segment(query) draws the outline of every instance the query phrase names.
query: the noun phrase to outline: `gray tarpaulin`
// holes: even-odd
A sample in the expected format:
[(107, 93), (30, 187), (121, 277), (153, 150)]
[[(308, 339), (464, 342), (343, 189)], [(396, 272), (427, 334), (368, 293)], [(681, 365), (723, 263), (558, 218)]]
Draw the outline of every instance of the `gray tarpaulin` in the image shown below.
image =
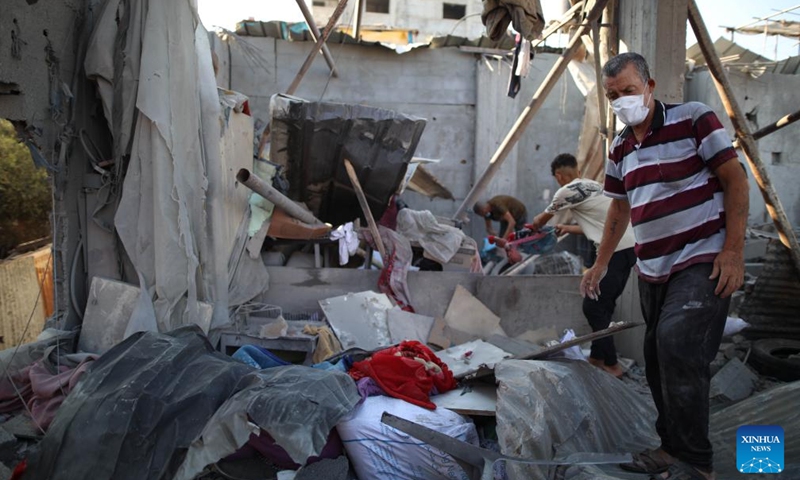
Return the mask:
[(142, 298), (132, 317), (128, 334), (143, 330), (167, 331), (180, 326), (195, 323), (199, 317), (198, 301), (204, 301), (214, 304), (212, 329), (227, 323), (229, 234), (225, 232), (223, 178), (225, 173), (220, 156), (220, 107), (207, 33), (197, 18), (195, 2), (155, 2), (148, 0), (119, 1), (108, 0), (90, 42), (85, 64), (87, 75), (97, 80), (105, 111), (114, 136), (116, 168), (122, 163), (124, 155), (130, 154), (115, 222), (117, 232), (135, 268), (142, 291)]
[(191, 325), (166, 334), (142, 332), (133, 335), (97, 359), (81, 381), (66, 399), (41, 444), (40, 451), (28, 460), (29, 469), (23, 479), (78, 480), (171, 480), (175, 478), (191, 479), (206, 466), (231, 453), (247, 441), (250, 432), (259, 433), (259, 424), (296, 460), (304, 464), (306, 456), (319, 455), (333, 426), (354, 407), (359, 397), (354, 381), (346, 373), (293, 366), (256, 370), (215, 351), (197, 327)]
[[(580, 452), (628, 453), (658, 446), (659, 440), (654, 429), (655, 409), (638, 393), (619, 380), (583, 361), (534, 361), (506, 360), (495, 367), (498, 389), (497, 417), (499, 441), (503, 454), (541, 459), (550, 459)], [(540, 480), (549, 479), (553, 473), (544, 468), (529, 465), (509, 464), (507, 468), (510, 479)], [(585, 478), (603, 478), (597, 465), (568, 468), (567, 478), (579, 474), (586, 474)]]
[(346, 373), (338, 371), (329, 371), (302, 366), (286, 366), (257, 371), (243, 379), (241, 385), (242, 389), (228, 400), (209, 421), (200, 438), (191, 445), (184, 462), (174, 480), (192, 480), (205, 466), (233, 453), (248, 441), (251, 433), (259, 434), (259, 427), (269, 433), (296, 463), (303, 465), (310, 456), (319, 456), (327, 441), (329, 433), (343, 417), (353, 409), (360, 399), (355, 383)]

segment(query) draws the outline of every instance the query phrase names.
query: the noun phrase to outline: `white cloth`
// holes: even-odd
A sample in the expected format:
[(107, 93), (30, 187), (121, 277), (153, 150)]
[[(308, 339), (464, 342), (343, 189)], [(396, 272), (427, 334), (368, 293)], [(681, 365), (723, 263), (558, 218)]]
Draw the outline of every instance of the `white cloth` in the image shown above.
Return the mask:
[(351, 256), (355, 255), (358, 248), (359, 242), (358, 235), (354, 230), (352, 221), (345, 224), (332, 231), (330, 235), (331, 239), (338, 239), (339, 255), (339, 261), (340, 265), (344, 265), (348, 263)]
[(448, 263), (461, 247), (465, 234), (459, 229), (446, 225), (441, 225), (430, 211), (417, 211), (409, 209), (403, 209), (398, 212), (397, 221), (397, 232), (412, 241), (418, 242), (425, 251), (428, 257), (442, 264)]
[[(547, 213), (554, 214), (568, 210), (572, 213), (574, 219), (589, 239), (597, 245), (601, 242), (607, 214), (611, 199), (603, 195), (603, 186), (597, 182), (582, 178), (578, 178), (560, 188), (555, 194), (553, 201), (546, 209)], [(629, 224), (615, 251), (618, 251), (634, 247), (635, 241), (632, 228)]]

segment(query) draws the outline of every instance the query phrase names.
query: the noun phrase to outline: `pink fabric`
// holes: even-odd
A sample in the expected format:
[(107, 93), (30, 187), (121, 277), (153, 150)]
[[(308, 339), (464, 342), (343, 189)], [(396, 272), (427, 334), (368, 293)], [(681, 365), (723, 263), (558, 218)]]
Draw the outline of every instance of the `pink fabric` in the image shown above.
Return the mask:
[(20, 395), (31, 411), (35, 423), (45, 430), (49, 427), (63, 401), (97, 356), (90, 356), (75, 367), (61, 365), (57, 374), (53, 374), (48, 368), (46, 360), (40, 360), (16, 373), (12, 378), (13, 386), (8, 377), (0, 379), (0, 413), (6, 413), (15, 412), (24, 408)]

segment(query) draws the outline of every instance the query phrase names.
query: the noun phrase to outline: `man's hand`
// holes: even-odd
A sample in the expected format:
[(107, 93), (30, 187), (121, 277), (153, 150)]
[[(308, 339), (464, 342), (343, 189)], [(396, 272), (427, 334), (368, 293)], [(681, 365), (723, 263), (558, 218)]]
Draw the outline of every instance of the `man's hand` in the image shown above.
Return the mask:
[(532, 231), (537, 231), (549, 221), (552, 215), (544, 213), (540, 213), (537, 217), (536, 215), (530, 225)]
[(567, 234), (582, 234), (583, 232), (579, 225), (573, 225), (559, 224), (555, 226), (555, 231), (558, 236), (561, 236)]
[(584, 273), (580, 286), (581, 295), (585, 298), (587, 297), (593, 300), (598, 300), (601, 293), (599, 286), (600, 283), (605, 276), (608, 269), (607, 265), (596, 264)]
[(728, 250), (724, 250), (717, 255), (714, 261), (712, 274), (708, 279), (713, 280), (719, 278), (718, 284), (714, 293), (722, 298), (727, 298), (740, 288), (744, 281), (744, 265), (743, 252), (737, 252)]

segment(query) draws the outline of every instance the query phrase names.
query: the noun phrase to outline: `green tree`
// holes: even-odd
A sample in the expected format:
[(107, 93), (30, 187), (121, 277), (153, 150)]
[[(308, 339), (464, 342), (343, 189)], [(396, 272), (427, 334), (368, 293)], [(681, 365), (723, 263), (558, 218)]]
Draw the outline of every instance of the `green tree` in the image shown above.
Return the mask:
[(51, 191), (46, 171), (36, 167), (26, 146), (18, 141), (14, 127), (10, 122), (0, 119), (0, 258), (4, 258), (13, 247), (22, 243), (47, 236), (50, 232), (50, 213), (52, 205)]

